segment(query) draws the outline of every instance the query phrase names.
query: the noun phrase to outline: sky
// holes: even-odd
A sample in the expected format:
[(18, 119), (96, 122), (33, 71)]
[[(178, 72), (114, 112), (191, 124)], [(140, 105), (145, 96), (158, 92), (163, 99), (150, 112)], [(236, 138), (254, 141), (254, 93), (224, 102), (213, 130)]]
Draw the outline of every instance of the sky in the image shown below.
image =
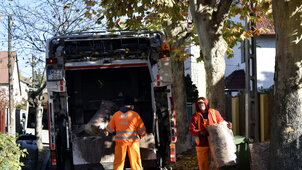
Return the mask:
[[(74, 0), (54, 0), (58, 3), (52, 3), (55, 1), (49, 1), (49, 3), (37, 0), (34, 1), (30, 0), (16, 0), (12, 1), (6, 0), (0, 0), (0, 15), (3, 14), (2, 19), (0, 19), (0, 51), (8, 51), (8, 41), (7, 34), (8, 36), (7, 26), (8, 20), (6, 15), (14, 12), (6, 12), (9, 8), (5, 5), (17, 3), (17, 2), (23, 6), (25, 10), (22, 12), (22, 16), (24, 15), (30, 24), (34, 25), (35, 29), (30, 28), (26, 31), (31, 32), (30, 37), (36, 41), (44, 37), (47, 39), (51, 38), (58, 30), (51, 31), (55, 27), (61, 31), (63, 30), (69, 32), (75, 32), (78, 30), (82, 30), (88, 27), (93, 27), (93, 31), (94, 30), (101, 27), (95, 24), (95, 20), (89, 20), (81, 15), (86, 11), (83, 6), (83, 2)], [(22, 50), (20, 44), (25, 43), (17, 39), (17, 37), (13, 37), (12, 46), (12, 50), (17, 52), (19, 68), (22, 75), (26, 77), (31, 77), (32, 69), (30, 63), (31, 58), (33, 52), (23, 48)], [(13, 32), (20, 36), (26, 37), (27, 36), (25, 32), (18, 32), (16, 28), (22, 28), (22, 24), (17, 22), (18, 17), (12, 17), (13, 22)], [(45, 53), (35, 53), (34, 54), (37, 58), (41, 58), (39, 68), (43, 70), (45, 58)], [(62, 24), (61, 24), (67, 15), (71, 20), (67, 21), (69, 24), (68, 29)], [(65, 4), (72, 4), (70, 8), (65, 9)], [(41, 49), (45, 50), (44, 43), (41, 45)], [(34, 45), (25, 44), (27, 48), (31, 47)], [(50, 8), (49, 4), (50, 2), (52, 6)], [(49, 32), (42, 32), (46, 30)], [(41, 32), (37, 32), (38, 29)], [(36, 37), (31, 36), (35, 35)], [(81, 20), (77, 19), (80, 18)], [(52, 25), (48, 24), (51, 23)]]
[[(31, 77), (31, 68), (29, 64), (30, 63), (25, 63), (28, 61), (24, 55), (22, 54), (21, 50), (14, 48), (14, 47), (18, 45), (18, 42), (15, 40), (13, 40), (12, 43), (12, 51), (17, 51), (17, 57), (20, 71), (23, 76), (27, 77)], [(3, 51), (8, 51), (8, 42), (6, 28), (4, 29), (2, 25), (0, 27), (0, 36), (1, 34), (0, 43), (0, 50)], [(3, 22), (3, 21), (4, 20), (0, 21)]]
[[(22, 52), (23, 50), (16, 48), (19, 44), (21, 42), (17, 41), (13, 36), (12, 45), (12, 51), (17, 51), (17, 55), (19, 67), (19, 69), (22, 75), (26, 77), (31, 77), (32, 72), (31, 69), (30, 65), (27, 63), (26, 62), (28, 61), (26, 53)], [(5, 11), (7, 9), (1, 9), (1, 6), (0, 9), (0, 17), (1, 15), (0, 24), (0, 50), (3, 51), (8, 51), (8, 33), (7, 26), (8, 22), (7, 18)], [(7, 0), (0, 0), (0, 3), (5, 4), (11, 3)], [(17, 26), (15, 20), (14, 22), (14, 17), (12, 17), (13, 28)], [(30, 4), (31, 1), (29, 0), (21, 0), (23, 1)]]

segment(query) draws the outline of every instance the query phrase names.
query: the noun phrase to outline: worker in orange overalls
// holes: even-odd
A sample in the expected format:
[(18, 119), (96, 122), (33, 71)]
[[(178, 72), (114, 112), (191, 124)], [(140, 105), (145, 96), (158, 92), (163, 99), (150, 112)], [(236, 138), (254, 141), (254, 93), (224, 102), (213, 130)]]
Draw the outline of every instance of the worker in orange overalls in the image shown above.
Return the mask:
[[(210, 150), (207, 136), (209, 135), (206, 129), (206, 126), (216, 124), (221, 122), (224, 121), (224, 120), (220, 113), (216, 110), (209, 107), (209, 103), (207, 99), (203, 97), (201, 97), (196, 100), (195, 104), (196, 112), (191, 116), (190, 127), (190, 132), (192, 136), (195, 136), (196, 148), (198, 162), (199, 170), (209, 170), (209, 152)], [(232, 123), (229, 122), (228, 125), (229, 128), (232, 128)]]
[(139, 140), (146, 135), (146, 130), (143, 122), (139, 114), (133, 111), (134, 107), (134, 100), (132, 97), (126, 96), (124, 100), (124, 106), (120, 108), (120, 110), (114, 113), (106, 129), (110, 133), (116, 133), (115, 138), (114, 136), (115, 143), (114, 170), (123, 170), (125, 161), (126, 154), (127, 152), (130, 161), (130, 165), (132, 170), (142, 170), (142, 166), (140, 153)]

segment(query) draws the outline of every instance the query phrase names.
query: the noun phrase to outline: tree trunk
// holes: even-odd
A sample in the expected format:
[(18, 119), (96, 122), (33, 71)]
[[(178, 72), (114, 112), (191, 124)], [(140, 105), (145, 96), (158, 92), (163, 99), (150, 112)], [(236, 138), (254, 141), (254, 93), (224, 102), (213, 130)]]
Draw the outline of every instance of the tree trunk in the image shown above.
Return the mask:
[(297, 169), (302, 169), (302, 124), (301, 126), (302, 118), (302, 92), (301, 88), (302, 74), (302, 42), (301, 38), (302, 32), (302, 27), (301, 23), (302, 19), (302, 0), (296, 0), (286, 1), (282, 0), (273, 0), (273, 12), (277, 39), (276, 46), (275, 86), (274, 91), (275, 98), (274, 105), (274, 113), (272, 114), (271, 127), (271, 137), (270, 160), (270, 170)]
[(175, 21), (177, 22), (171, 20), (164, 23), (165, 32), (169, 40), (171, 47), (171, 51), (172, 55), (171, 62), (172, 73), (173, 85), (172, 83), (173, 88), (172, 93), (174, 97), (174, 101), (176, 113), (176, 118), (177, 138), (178, 138), (176, 146), (177, 154), (187, 150), (191, 148), (190, 140), (188, 131), (189, 129), (189, 120), (187, 120), (186, 101), (186, 96), (184, 82), (184, 62), (180, 60), (177, 53), (174, 54), (174, 49), (182, 49), (182, 52), (184, 52), (184, 44), (185, 44), (188, 32), (186, 28), (187, 24), (187, 21)]
[(212, 107), (220, 111), (220, 112), (225, 118), (225, 95), (224, 91), (225, 85), (224, 83), (225, 65), (224, 55), (226, 51), (227, 47), (226, 43), (222, 37), (221, 35), (219, 39), (215, 44), (214, 43), (212, 48), (208, 49), (205, 50), (204, 54), (211, 57), (205, 57), (204, 64), (205, 62), (206, 78), (207, 87), (206, 90), (207, 98), (209, 99), (210, 107)]
[(172, 68), (173, 84), (173, 88), (172, 92), (174, 97), (174, 101), (176, 113), (176, 117), (177, 133), (178, 139), (176, 149), (177, 149), (177, 153), (180, 153), (187, 150), (190, 146), (189, 140), (189, 132), (188, 134), (189, 126), (189, 120), (187, 120), (186, 105), (186, 96), (184, 82), (184, 63), (181, 61), (175, 61), (173, 58), (171, 61)]
[(42, 136), (42, 122), (43, 112), (42, 101), (38, 100), (36, 104), (36, 121), (35, 132), (37, 139), (37, 145), (39, 150), (42, 150), (43, 149)]
[[(217, 2), (213, 1), (207, 5), (199, 1), (197, 2), (190, 0), (190, 9), (193, 19), (198, 35), (200, 44), (201, 54), (205, 63), (207, 95), (206, 97), (209, 99), (210, 107), (214, 108), (220, 111), (223, 116), (225, 115), (225, 98), (224, 91), (225, 85), (224, 86), (225, 63), (224, 56), (226, 52), (227, 48), (227, 42), (223, 39), (221, 30), (222, 30), (224, 20), (215, 20), (213, 12), (215, 7), (210, 5)], [(228, 11), (226, 5), (226, 11)]]

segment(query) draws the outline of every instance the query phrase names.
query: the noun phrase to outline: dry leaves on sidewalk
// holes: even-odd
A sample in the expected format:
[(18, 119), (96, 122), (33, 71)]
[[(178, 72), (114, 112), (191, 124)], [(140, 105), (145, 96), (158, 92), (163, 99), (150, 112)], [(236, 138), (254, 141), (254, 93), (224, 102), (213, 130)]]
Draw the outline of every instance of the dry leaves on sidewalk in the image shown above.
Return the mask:
[(177, 154), (176, 163), (171, 163), (168, 165), (167, 166), (167, 167), (171, 168), (170, 167), (174, 170), (198, 170), (198, 164), (196, 155), (196, 151), (195, 148), (179, 154)]

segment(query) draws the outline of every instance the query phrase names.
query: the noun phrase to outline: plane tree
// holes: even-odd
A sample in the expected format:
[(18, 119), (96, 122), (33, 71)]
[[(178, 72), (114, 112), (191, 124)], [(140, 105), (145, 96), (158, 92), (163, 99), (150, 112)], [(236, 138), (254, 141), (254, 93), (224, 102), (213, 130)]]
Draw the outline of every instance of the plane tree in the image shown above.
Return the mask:
[[(263, 1), (252, 0), (254, 7), (250, 7), (250, 1), (244, 0), (240, 1), (226, 0), (221, 1), (213, 0), (156, 0), (152, 1), (148, 0), (132, 0), (128, 1), (120, 0), (85, 0), (87, 11), (99, 17), (99, 21), (105, 21), (108, 29), (145, 29), (162, 30), (167, 36), (166, 40), (170, 43), (172, 60), (172, 72), (174, 90), (173, 93), (175, 97), (177, 117), (177, 124), (179, 140), (181, 145), (187, 142), (188, 127), (186, 119), (185, 97), (184, 90), (184, 68), (183, 61), (191, 55), (185, 52), (185, 47), (191, 44), (199, 44), (201, 49), (199, 60), (203, 60), (205, 64), (206, 74), (207, 96), (210, 100), (211, 105), (220, 110), (224, 115), (224, 78), (225, 66), (224, 55), (233, 53), (231, 49), (237, 42), (250, 37), (255, 34), (259, 34), (263, 29), (254, 28), (253, 31), (245, 28), (244, 24), (230, 20), (231, 17), (239, 16), (242, 21), (246, 19), (256, 22), (261, 20), (261, 15), (267, 14), (269, 7), (269, 2)], [(257, 17), (250, 14), (257, 13)], [(192, 21), (194, 25), (192, 28)]]
[[(232, 48), (238, 42), (266, 30), (257, 28), (250, 29), (246, 29), (244, 22), (245, 18), (249, 21), (257, 22), (261, 21), (263, 15), (268, 13), (270, 5), (268, 1), (248, 0), (237, 1), (229, 0), (184, 0), (129, 0), (84, 0), (86, 4), (86, 8), (89, 13), (99, 17), (99, 22), (106, 22), (108, 29), (127, 29), (134, 30), (141, 29), (162, 30), (167, 35), (166, 41), (170, 43), (171, 48), (172, 68), (173, 86), (176, 105), (177, 119), (177, 124), (179, 140), (178, 144), (182, 146), (188, 143), (188, 121), (186, 117), (186, 108), (184, 81), (184, 67), (183, 63), (189, 55), (184, 48), (191, 44), (199, 44), (201, 49), (199, 61), (203, 60), (205, 64), (206, 76), (207, 96), (210, 100), (211, 105), (219, 110), (224, 114), (224, 81), (225, 65), (224, 56), (227, 54), (232, 55)], [(230, 17), (240, 16), (241, 22), (230, 21)], [(188, 147), (177, 147), (179, 152)], [(251, 14), (257, 12), (257, 17)], [(253, 2), (253, 7), (249, 4)]]
[(272, 0), (273, 9), (274, 23), (276, 35), (276, 49), (275, 72), (274, 99), (274, 110), (272, 115), (271, 128), (270, 164), (270, 169), (278, 170), (287, 169), (302, 169), (302, 157), (300, 156), (302, 151), (301, 144), (302, 128), (301, 124), (302, 118), (302, 88), (301, 84), (302, 72), (302, 27), (301, 23), (302, 19), (302, 1), (298, 0), (285, 1), (283, 0)]

